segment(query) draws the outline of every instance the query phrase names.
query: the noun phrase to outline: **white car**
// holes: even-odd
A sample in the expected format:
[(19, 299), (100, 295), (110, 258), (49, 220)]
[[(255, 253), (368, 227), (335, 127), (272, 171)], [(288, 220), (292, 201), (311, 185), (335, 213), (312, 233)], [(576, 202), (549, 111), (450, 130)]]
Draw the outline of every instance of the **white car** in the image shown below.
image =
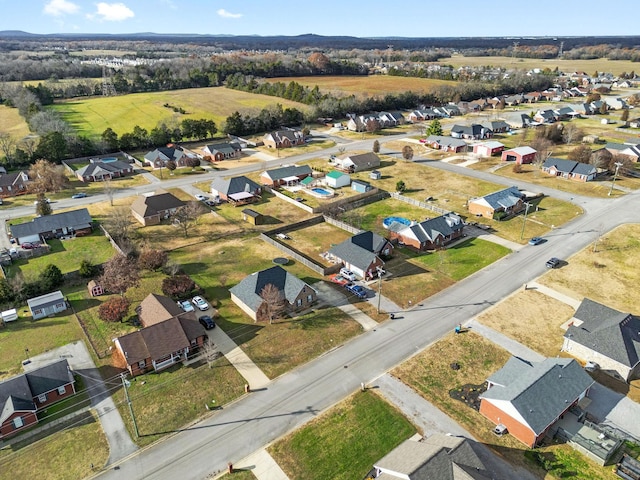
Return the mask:
[(178, 305), (186, 312), (190, 312), (195, 310), (193, 305), (192, 304), (189, 300), (186, 300), (178, 302)]
[(192, 300), (193, 305), (195, 305), (199, 310), (204, 311), (208, 310), (209, 309), (209, 305), (203, 298), (199, 296), (195, 296)]
[(341, 268), (340, 273), (340, 275), (350, 281), (355, 281), (356, 279), (356, 275), (351, 271), (345, 268)]
[(210, 199), (206, 196), (201, 194), (197, 194), (196, 193), (195, 198), (200, 201), (205, 201)]

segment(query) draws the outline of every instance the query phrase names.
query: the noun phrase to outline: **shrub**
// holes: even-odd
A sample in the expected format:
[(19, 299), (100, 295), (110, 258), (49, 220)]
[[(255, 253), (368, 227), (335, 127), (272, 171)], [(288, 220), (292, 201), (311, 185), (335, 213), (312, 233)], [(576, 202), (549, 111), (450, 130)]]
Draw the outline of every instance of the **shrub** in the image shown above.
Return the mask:
[(131, 302), (125, 296), (114, 296), (101, 304), (98, 310), (98, 314), (101, 319), (108, 322), (120, 322), (127, 313)]
[(183, 298), (189, 295), (195, 288), (195, 283), (188, 275), (176, 275), (174, 276), (165, 278), (162, 283), (162, 291), (165, 295), (177, 298)]
[(166, 251), (154, 249), (144, 249), (140, 254), (138, 258), (138, 266), (142, 269), (150, 270), (151, 271), (155, 271), (163, 267), (166, 263), (168, 259), (168, 255)]
[(97, 274), (98, 269), (90, 260), (84, 259), (81, 263), (78, 271), (79, 275), (85, 278), (90, 278)]

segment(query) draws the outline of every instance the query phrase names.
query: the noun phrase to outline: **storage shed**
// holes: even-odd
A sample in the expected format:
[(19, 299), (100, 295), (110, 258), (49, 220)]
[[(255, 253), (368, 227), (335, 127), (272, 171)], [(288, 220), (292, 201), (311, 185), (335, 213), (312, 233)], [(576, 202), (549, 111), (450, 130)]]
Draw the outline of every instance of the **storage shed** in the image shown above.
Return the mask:
[(365, 193), (369, 191), (373, 188), (369, 183), (361, 180), (353, 180), (351, 184), (353, 190), (354, 190), (360, 193)]
[(242, 211), (242, 219), (247, 222), (256, 225), (260, 225), (264, 224), (264, 216), (260, 213), (254, 210), (248, 208), (243, 210)]
[(67, 304), (61, 291), (56, 291), (44, 295), (27, 300), (27, 303), (34, 320), (42, 318), (62, 312), (67, 309)]
[(338, 188), (349, 185), (351, 181), (351, 176), (343, 172), (337, 171), (334, 170), (328, 173), (325, 178), (326, 185), (333, 188)]

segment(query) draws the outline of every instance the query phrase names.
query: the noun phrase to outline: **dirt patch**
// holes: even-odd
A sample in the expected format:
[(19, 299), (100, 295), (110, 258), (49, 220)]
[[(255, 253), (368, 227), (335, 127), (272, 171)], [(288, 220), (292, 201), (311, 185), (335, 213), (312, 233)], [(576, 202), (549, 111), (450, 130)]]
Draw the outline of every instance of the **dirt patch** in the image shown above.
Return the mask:
[(452, 398), (461, 402), (479, 412), (480, 404), (480, 395), (487, 390), (487, 382), (480, 385), (466, 384), (450, 390), (448, 395)]

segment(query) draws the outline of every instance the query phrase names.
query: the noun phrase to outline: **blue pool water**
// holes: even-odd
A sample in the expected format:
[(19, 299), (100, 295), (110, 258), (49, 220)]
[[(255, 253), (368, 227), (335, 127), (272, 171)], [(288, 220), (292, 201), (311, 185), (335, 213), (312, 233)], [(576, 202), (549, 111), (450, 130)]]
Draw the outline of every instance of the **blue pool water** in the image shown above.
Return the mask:
[(411, 225), (411, 220), (408, 219), (403, 217), (399, 217), (391, 216), (393, 217), (388, 217), (383, 220), (383, 224), (384, 228), (389, 228), (389, 226), (393, 223), (400, 223), (404, 225), (409, 226)]
[(107, 158), (103, 158), (100, 160), (104, 163), (107, 163), (114, 162), (118, 160), (116, 157), (105, 157)]
[(317, 187), (313, 188), (310, 190), (321, 196), (330, 196), (334, 195), (330, 192), (322, 188)]

